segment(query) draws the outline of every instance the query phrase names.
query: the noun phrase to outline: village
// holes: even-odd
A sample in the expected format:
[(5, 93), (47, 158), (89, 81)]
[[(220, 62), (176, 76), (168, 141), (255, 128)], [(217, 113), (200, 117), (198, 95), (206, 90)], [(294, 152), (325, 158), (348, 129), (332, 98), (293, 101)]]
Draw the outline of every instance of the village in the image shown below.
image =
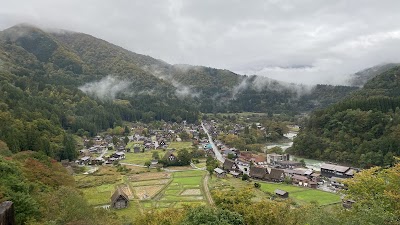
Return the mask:
[[(347, 188), (341, 183), (341, 179), (351, 178), (357, 170), (353, 168), (327, 163), (322, 163), (319, 170), (307, 168), (303, 161), (292, 161), (290, 155), (284, 152), (277, 153), (265, 151), (261, 152), (249, 151), (245, 149), (238, 149), (228, 145), (218, 138), (221, 133), (227, 132), (236, 136), (252, 124), (231, 124), (233, 129), (226, 131), (219, 130), (218, 122), (214, 120), (203, 120), (197, 124), (179, 123), (162, 123), (155, 126), (141, 123), (129, 124), (118, 134), (111, 132), (100, 134), (93, 138), (83, 140), (79, 159), (73, 163), (86, 170), (82, 173), (75, 175), (76, 181), (91, 204), (97, 207), (120, 209), (116, 213), (130, 216), (156, 208), (182, 207), (184, 205), (213, 205), (212, 191), (218, 189), (244, 187), (254, 184), (256, 196), (260, 198), (272, 199), (279, 198), (284, 199), (289, 198), (300, 204), (308, 202), (316, 202), (322, 205), (336, 204), (341, 203), (340, 190)], [(214, 159), (219, 163), (210, 170), (207, 162), (210, 157)], [(254, 127), (262, 131), (266, 128), (257, 123)], [(349, 202), (343, 202), (343, 206), (348, 206)]]

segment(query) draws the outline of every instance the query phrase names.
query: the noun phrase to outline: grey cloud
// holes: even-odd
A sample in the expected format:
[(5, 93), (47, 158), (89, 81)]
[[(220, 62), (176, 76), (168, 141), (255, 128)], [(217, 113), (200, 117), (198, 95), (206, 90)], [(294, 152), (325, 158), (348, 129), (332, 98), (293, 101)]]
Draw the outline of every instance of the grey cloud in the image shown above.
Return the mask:
[(297, 99), (298, 98), (306, 94), (310, 94), (315, 86), (313, 85), (308, 85), (291, 83), (279, 81), (265, 77), (261, 76), (254, 77), (248, 77), (242, 80), (242, 82), (233, 88), (231, 97), (235, 99), (238, 94), (247, 89), (251, 88), (259, 92), (266, 89), (279, 92), (285, 91), (289, 91), (296, 94)]
[[(156, 76), (161, 79), (165, 80), (172, 84), (176, 89), (175, 90), (175, 94), (177, 97), (182, 99), (188, 97), (199, 97), (201, 93), (193, 90), (193, 87), (184, 85), (177, 81), (172, 78), (173, 77), (168, 74), (168, 71), (166, 71), (156, 65), (149, 65), (151, 66), (146, 66), (142, 67), (142, 69)], [(180, 70), (184, 72), (188, 71), (190, 69), (195, 69), (197, 68), (189, 65), (176, 65), (174, 67), (176, 70)]]
[(88, 94), (96, 97), (102, 100), (111, 100), (115, 99), (118, 93), (126, 92), (129, 93), (129, 87), (131, 84), (130, 82), (117, 78), (113, 76), (110, 75), (98, 81), (88, 83), (78, 88), (82, 91)]

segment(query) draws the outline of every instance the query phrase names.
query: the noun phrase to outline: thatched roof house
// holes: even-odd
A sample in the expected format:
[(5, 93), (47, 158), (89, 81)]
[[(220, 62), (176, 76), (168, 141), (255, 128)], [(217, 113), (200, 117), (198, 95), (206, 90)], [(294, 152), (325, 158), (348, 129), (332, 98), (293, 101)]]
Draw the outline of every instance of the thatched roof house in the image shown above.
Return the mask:
[(284, 177), (284, 171), (280, 169), (278, 169), (272, 168), (269, 175), (269, 180), (278, 182), (283, 181)]
[(126, 208), (128, 207), (129, 199), (127, 195), (121, 190), (118, 187), (111, 197), (111, 207), (117, 209)]
[(263, 180), (268, 178), (268, 173), (269, 175), (267, 168), (255, 166), (251, 166), (250, 169), (250, 177)]
[(223, 164), (223, 169), (229, 171), (233, 170), (233, 171), (237, 170), (238, 166), (237, 168), (236, 162), (230, 159), (225, 159), (224, 163)]

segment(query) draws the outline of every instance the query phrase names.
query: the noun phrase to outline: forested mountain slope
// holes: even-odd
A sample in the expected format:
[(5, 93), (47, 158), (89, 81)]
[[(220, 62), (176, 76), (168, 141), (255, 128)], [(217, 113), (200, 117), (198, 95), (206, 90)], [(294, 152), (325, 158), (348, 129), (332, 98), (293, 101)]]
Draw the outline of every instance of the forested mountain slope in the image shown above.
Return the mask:
[(400, 64), (392, 63), (386, 63), (388, 64), (383, 64), (374, 66), (370, 68), (363, 70), (351, 75), (349, 80), (348, 83), (352, 86), (357, 86), (361, 87), (367, 83), (370, 80), (378, 75), (391, 69), (399, 65)]
[(343, 162), (363, 167), (369, 167), (375, 165), (392, 165), (394, 162), (393, 156), (400, 156), (400, 66), (397, 66), (375, 77), (366, 83), (362, 89), (354, 93), (348, 98), (325, 109), (314, 112), (306, 122), (298, 137), (295, 139), (293, 147), (290, 151), (294, 154), (312, 158)]
[[(87, 66), (87, 72), (105, 76), (110, 74), (122, 76), (132, 82), (135, 93), (145, 91), (154, 95), (161, 94), (174, 95), (188, 103), (197, 106), (201, 112), (237, 112), (248, 111), (282, 113), (282, 112), (294, 114), (326, 106), (337, 101), (356, 89), (355, 87), (320, 85), (316, 87), (285, 83), (266, 78), (254, 76), (242, 76), (227, 70), (218, 69), (201, 66), (181, 65), (171, 65), (153, 58), (128, 51), (107, 42), (85, 34), (70, 32), (50, 33), (53, 37), (73, 51)], [(249, 98), (254, 99), (249, 103)], [(325, 92), (330, 94), (323, 94)]]
[(121, 125), (123, 121), (133, 121), (140, 120), (146, 122), (154, 120), (181, 121), (195, 122), (200, 112), (240, 112), (244, 111), (295, 114), (326, 106), (343, 98), (358, 88), (352, 87), (321, 85), (314, 87), (285, 83), (258, 76), (241, 76), (230, 71), (199, 66), (181, 65), (171, 65), (151, 57), (134, 53), (89, 35), (66, 31), (45, 31), (29, 25), (18, 25), (0, 32), (0, 140), (4, 141), (13, 152), (24, 150), (42, 151), (58, 159), (68, 158), (73, 159), (74, 155), (65, 151), (69, 133), (88, 136), (111, 127)]

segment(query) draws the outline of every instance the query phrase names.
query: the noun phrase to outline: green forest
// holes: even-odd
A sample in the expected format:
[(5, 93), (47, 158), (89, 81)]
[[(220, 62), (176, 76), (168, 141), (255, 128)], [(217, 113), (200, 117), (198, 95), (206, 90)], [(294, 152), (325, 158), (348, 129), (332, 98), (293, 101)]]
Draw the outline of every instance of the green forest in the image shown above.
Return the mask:
[(363, 168), (367, 168), (378, 165), (381, 166), (391, 166), (394, 162), (393, 156), (400, 156), (400, 142), (399, 138), (400, 132), (400, 98), (398, 97), (400, 92), (399, 78), (400, 72), (400, 67), (394, 67), (367, 82), (361, 90), (355, 92), (347, 98), (324, 109), (315, 111), (304, 123), (303, 128), (294, 142), (293, 147), (290, 151), (294, 154), (307, 157), (345, 163), (358, 166)]

